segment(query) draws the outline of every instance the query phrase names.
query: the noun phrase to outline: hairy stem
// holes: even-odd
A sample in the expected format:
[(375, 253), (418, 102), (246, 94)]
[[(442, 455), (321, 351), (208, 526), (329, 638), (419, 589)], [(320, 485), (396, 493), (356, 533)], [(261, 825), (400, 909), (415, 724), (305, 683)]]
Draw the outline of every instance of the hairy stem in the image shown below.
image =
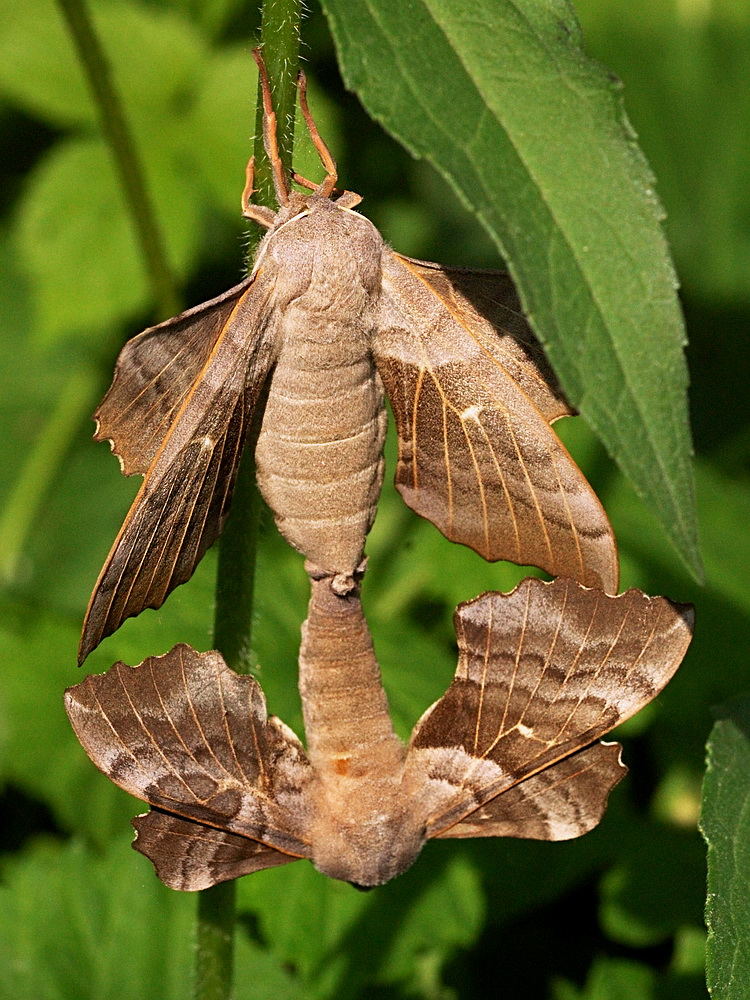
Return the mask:
[[(263, 56), (268, 74), (273, 104), (277, 120), (277, 136), (280, 155), (286, 168), (291, 170), (294, 135), (294, 127), (297, 97), (296, 86), (299, 63), (301, 0), (264, 0), (262, 16), (261, 39)], [(259, 204), (275, 208), (275, 195), (271, 166), (263, 146), (263, 109), (259, 82), (258, 92), (254, 151), (255, 159), (255, 183), (256, 193), (253, 200)]]
[[(235, 488), (231, 512), (220, 542), (214, 633), (215, 644), (231, 667), (240, 672), (247, 672), (249, 664), (259, 504), (253, 458), (248, 449), (243, 459)], [(301, 14), (301, 0), (265, 0), (263, 7), (261, 38), (277, 116), (279, 147), (285, 167), (291, 168)], [(235, 882), (225, 882), (199, 893), (197, 926), (195, 1000), (227, 1000), (231, 993), (235, 908)], [(262, 142), (262, 103), (259, 99), (254, 155), (256, 167), (255, 182), (257, 203), (273, 207), (275, 198), (271, 171)]]

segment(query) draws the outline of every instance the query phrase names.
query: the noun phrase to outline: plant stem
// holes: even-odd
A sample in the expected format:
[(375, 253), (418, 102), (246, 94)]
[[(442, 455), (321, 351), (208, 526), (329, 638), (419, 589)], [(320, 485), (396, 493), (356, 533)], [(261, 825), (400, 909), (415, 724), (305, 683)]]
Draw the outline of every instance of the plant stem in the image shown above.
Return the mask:
[[(259, 506), (253, 457), (248, 449), (243, 458), (235, 487), (231, 512), (220, 542), (214, 632), (214, 643), (231, 667), (240, 672), (247, 672), (249, 665)], [(265, 0), (263, 7), (261, 37), (277, 117), (279, 146), (285, 166), (291, 168), (301, 12), (301, 0)], [(195, 1000), (227, 1000), (231, 994), (235, 913), (235, 882), (224, 882), (199, 893), (197, 918)], [(262, 102), (258, 100), (259, 123), (256, 129), (255, 163), (256, 203), (274, 207), (275, 201), (271, 170), (262, 144)]]
[(91, 409), (93, 394), (100, 383), (96, 373), (87, 366), (73, 374), (60, 391), (51, 414), (33, 445), (13, 486), (0, 516), (0, 582), (9, 583), (16, 579), (25, 545), (41, 505), (69, 447), (72, 439)]
[[(179, 299), (164, 250), (161, 234), (132, 137), (125, 119), (119, 97), (112, 84), (110, 67), (95, 31), (84, 0), (58, 0), (89, 82), (94, 102), (98, 108), (102, 132), (111, 152), (146, 264), (158, 316), (163, 319), (179, 310)], [(0, 579), (7, 582), (15, 579), (23, 550), (39, 509), (78, 429), (91, 412), (100, 381), (95, 369), (89, 367), (73, 375), (61, 391), (54, 410), (39, 437), (32, 447), (0, 517)], [(112, 344), (103, 345), (109, 353)]]
[[(277, 120), (277, 138), (281, 158), (286, 168), (291, 170), (297, 97), (296, 86), (299, 63), (301, 0), (263, 0), (261, 39), (263, 56), (268, 74), (273, 104)], [(255, 159), (255, 201), (260, 205), (275, 206), (275, 195), (271, 166), (263, 146), (263, 110), (259, 83), (256, 110), (256, 125), (254, 151)]]
[(162, 237), (136, 148), (118, 95), (112, 83), (110, 66), (95, 30), (84, 0), (58, 0), (58, 4), (66, 20), (98, 109), (103, 136), (110, 148), (145, 261), (159, 318), (165, 318), (179, 311), (178, 296), (164, 248)]

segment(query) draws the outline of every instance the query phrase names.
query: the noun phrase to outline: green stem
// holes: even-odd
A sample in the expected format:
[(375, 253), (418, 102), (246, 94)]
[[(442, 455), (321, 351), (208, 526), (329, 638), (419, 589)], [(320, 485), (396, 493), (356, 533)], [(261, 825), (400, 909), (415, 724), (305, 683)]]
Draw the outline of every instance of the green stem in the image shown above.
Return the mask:
[[(297, 97), (296, 86), (299, 63), (301, 0), (264, 0), (262, 16), (261, 35), (263, 57), (268, 73), (273, 104), (277, 120), (277, 138), (281, 158), (286, 168), (291, 170)], [(263, 111), (259, 82), (256, 115), (256, 126), (254, 152), (255, 157), (254, 202), (275, 208), (275, 194), (271, 167), (263, 145)]]
[(147, 271), (160, 318), (165, 318), (179, 311), (178, 296), (164, 248), (162, 237), (136, 148), (118, 95), (112, 83), (110, 66), (96, 33), (84, 0), (57, 0), (66, 20), (88, 80), (94, 100), (98, 108), (103, 135), (110, 148), (147, 267)]
[(35, 442), (13, 487), (0, 516), (0, 581), (11, 582), (16, 578), (25, 544), (40, 507), (69, 447), (72, 439), (91, 410), (93, 396), (99, 385), (99, 377), (88, 367), (75, 372), (60, 392), (53, 411)]
[[(247, 672), (249, 666), (259, 505), (253, 459), (248, 449), (243, 459), (235, 488), (231, 512), (220, 542), (214, 632), (214, 642), (230, 666), (239, 672)], [(261, 36), (277, 116), (279, 146), (285, 166), (291, 168), (301, 12), (301, 0), (264, 0)], [(227, 1000), (231, 994), (235, 913), (235, 886), (233, 882), (225, 882), (199, 893), (197, 918), (195, 1000)], [(275, 200), (271, 171), (262, 143), (262, 108), (258, 100), (260, 123), (255, 131), (256, 203), (274, 206)]]

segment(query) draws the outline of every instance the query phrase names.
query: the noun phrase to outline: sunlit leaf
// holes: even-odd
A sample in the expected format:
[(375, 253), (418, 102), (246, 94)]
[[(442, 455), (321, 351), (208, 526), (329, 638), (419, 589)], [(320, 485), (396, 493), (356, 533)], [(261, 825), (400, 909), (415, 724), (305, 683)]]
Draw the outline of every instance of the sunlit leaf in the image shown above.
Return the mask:
[[(120, 1000), (124, 998), (158, 997), (162, 1000), (183, 1000), (192, 978), (195, 897), (166, 889), (150, 872), (143, 872), (146, 862), (129, 849), (127, 837), (119, 837), (104, 855), (96, 855), (77, 842), (62, 846), (53, 843), (39, 844), (5, 865), (0, 893), (0, 996), (27, 997), (37, 1000)], [(241, 932), (237, 941), (235, 1000), (292, 1000), (303, 996), (293, 978), (271, 956)]]
[(711, 996), (717, 1000), (742, 1000), (746, 997), (750, 975), (750, 836), (750, 700), (743, 698), (722, 708), (709, 740), (701, 819), (701, 829), (708, 845), (708, 892), (706, 906), (706, 923), (708, 927), (707, 956), (707, 980)]
[(665, 525), (667, 531), (693, 572), (700, 573), (686, 399), (687, 376), (682, 350), (685, 337), (675, 291), (675, 277), (659, 223), (663, 214), (653, 190), (653, 181), (624, 115), (619, 90), (603, 69), (583, 56), (578, 25), (567, 3), (474, 1), (457, 5), (447, 0), (417, 0), (406, 9), (390, 0), (324, 0), (347, 84), (359, 94), (369, 111), (415, 154), (432, 162), (450, 181), (492, 234), (518, 284), (528, 312), (567, 391)]

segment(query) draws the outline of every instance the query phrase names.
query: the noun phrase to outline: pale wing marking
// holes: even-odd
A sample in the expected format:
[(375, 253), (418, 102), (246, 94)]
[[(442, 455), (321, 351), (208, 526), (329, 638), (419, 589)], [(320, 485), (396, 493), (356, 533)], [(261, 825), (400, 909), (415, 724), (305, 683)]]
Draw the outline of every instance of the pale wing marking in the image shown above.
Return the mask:
[[(521, 554), (521, 545), (520, 534), (516, 512), (507, 484), (506, 477), (501, 464), (498, 460), (488, 434), (482, 424), (477, 419), (477, 424), (483, 433), (489, 452), (505, 497), (506, 505), (510, 514), (516, 546), (516, 555), (520, 560)], [(512, 434), (512, 425), (507, 410), (503, 406), (502, 415), (505, 420), (509, 430)], [(487, 522), (485, 506), (485, 533), (486, 543), (489, 551), (489, 530)], [(499, 412), (501, 407), (497, 407)]]
[[(512, 423), (505, 410), (504, 414), (508, 426), (508, 430), (511, 437), (516, 454), (530, 493), (541, 529), (543, 533), (546, 547), (549, 555), (551, 564), (555, 563), (551, 542), (538, 497), (526, 464), (523, 458)], [(572, 521), (568, 524), (572, 532), (576, 534), (575, 526)], [(558, 484), (562, 492), (558, 476)]]
[[(562, 500), (567, 516), (576, 550), (580, 573), (583, 576), (585, 569), (585, 564), (581, 545), (580, 534), (577, 530), (570, 506), (567, 493), (563, 486), (561, 478), (556, 454), (554, 450), (550, 452), (550, 456), (558, 484), (558, 492)], [(550, 542), (548, 538), (548, 548), (551, 554)]]
[[(417, 427), (418, 411), (418, 404), (425, 372), (424, 367), (420, 371), (414, 393), (412, 411), (412, 450), (415, 457), (418, 450), (417, 440), (418, 441)], [(413, 460), (412, 465), (413, 489), (419, 490), (417, 461)]]
[[(419, 448), (417, 430), (417, 413), (425, 374), (428, 373), (434, 385), (443, 410), (444, 443), (443, 448), (448, 489), (449, 515), (451, 527), (453, 523), (453, 503), (451, 477), (451, 464), (446, 432), (447, 424), (447, 411), (451, 411), (459, 421), (467, 444), (479, 492), (486, 549), (490, 552), (489, 531), (489, 516), (484, 485), (475, 450), (468, 433), (462, 411), (447, 398), (433, 369), (421, 338), (418, 342), (422, 355), (422, 363), (413, 396), (412, 413), (412, 488), (419, 492), (418, 471), (418, 460)], [(494, 397), (492, 409), (504, 419), (543, 534), (550, 561), (554, 566), (553, 549), (537, 491), (519, 446), (507, 408), (498, 397)], [(506, 501), (506, 505), (512, 521), (517, 553), (520, 557), (520, 537), (514, 501), (510, 497), (505, 475), (489, 436), (481, 422), (477, 420), (499, 478)], [(545, 452), (553, 463), (558, 484), (558, 492), (568, 516), (568, 526), (573, 536), (579, 563), (583, 567), (579, 533), (572, 518), (565, 490), (561, 483), (553, 448)], [(548, 422), (527, 397), (527, 404), (532, 407), (545, 425), (550, 426)], [(562, 443), (555, 441), (560, 448), (564, 449)], [(519, 385), (518, 391), (526, 395)]]
[[(407, 259), (396, 253), (391, 254), (398, 261), (436, 296), (459, 325), (463, 327), (485, 356), (502, 370), (507, 376), (511, 377), (507, 370), (497, 358), (492, 355), (472, 331), (471, 327), (466, 324), (459, 314), (455, 312), (444, 298), (438, 294), (435, 290), (416, 269), (412, 267)], [(502, 306), (512, 315), (524, 318), (522, 313), (515, 311), (494, 299), (492, 301)], [(532, 369), (528, 374), (546, 387), (546, 381)], [(490, 325), (488, 320), (484, 320)]]
[[(588, 696), (591, 684), (596, 680), (619, 640), (630, 614), (631, 609), (628, 607), (606, 653), (601, 662), (589, 679), (587, 687), (571, 710), (558, 731), (558, 737), (565, 729), (573, 716), (579, 708), (584, 698)], [(558, 694), (559, 695), (572, 674), (585, 648), (592, 626), (600, 605), (600, 595), (596, 593), (596, 600), (585, 638), (582, 642)], [(598, 715), (601, 719), (604, 710)]]
[[(158, 745), (152, 738), (150, 732), (145, 726), (141, 717), (134, 705), (118, 671), (118, 680), (133, 711), (144, 732), (163, 760), (167, 770), (183, 785), (188, 793), (198, 802), (200, 801), (184, 780), (174, 769)], [(120, 745), (133, 760), (137, 767), (146, 777), (150, 777), (149, 773), (128, 747), (113, 724), (109, 716), (103, 707), (97, 693), (93, 691), (93, 695), (102, 716), (106, 721)], [(167, 795), (173, 802), (179, 802), (179, 800)]]
[(560, 611), (555, 629), (545, 662), (534, 689), (529, 696), (527, 703), (520, 715), (518, 722), (522, 723), (527, 710), (534, 699), (544, 678), (545, 674), (551, 663), (566, 613), (567, 609), (570, 587), (566, 586)]
[[(442, 412), (443, 442), (443, 459), (446, 472), (449, 523), (452, 530), (454, 519), (453, 485), (452, 478), (452, 469), (450, 459), (450, 454), (448, 440), (448, 411), (444, 405)], [(415, 470), (417, 463), (413, 462)]]

